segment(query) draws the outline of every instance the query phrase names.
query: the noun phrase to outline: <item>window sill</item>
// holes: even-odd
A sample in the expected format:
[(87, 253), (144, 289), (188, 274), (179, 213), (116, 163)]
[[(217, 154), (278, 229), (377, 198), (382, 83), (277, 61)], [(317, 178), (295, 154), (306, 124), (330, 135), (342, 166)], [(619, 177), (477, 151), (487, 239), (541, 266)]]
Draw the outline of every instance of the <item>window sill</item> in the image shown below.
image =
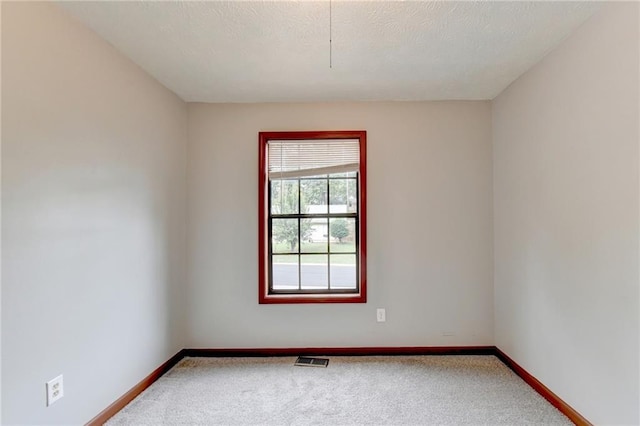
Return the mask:
[(366, 303), (366, 294), (269, 294), (267, 295), (261, 294), (259, 302), (261, 304), (297, 304), (320, 303)]

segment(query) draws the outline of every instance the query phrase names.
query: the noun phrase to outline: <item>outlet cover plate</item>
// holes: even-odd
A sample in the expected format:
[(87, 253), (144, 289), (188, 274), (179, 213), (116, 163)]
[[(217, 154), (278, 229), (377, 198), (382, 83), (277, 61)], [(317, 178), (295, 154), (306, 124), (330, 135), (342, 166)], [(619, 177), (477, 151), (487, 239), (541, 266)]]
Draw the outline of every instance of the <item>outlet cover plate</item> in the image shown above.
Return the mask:
[(51, 380), (46, 383), (47, 397), (47, 406), (51, 405), (64, 396), (63, 383), (63, 375), (60, 375), (55, 378)]

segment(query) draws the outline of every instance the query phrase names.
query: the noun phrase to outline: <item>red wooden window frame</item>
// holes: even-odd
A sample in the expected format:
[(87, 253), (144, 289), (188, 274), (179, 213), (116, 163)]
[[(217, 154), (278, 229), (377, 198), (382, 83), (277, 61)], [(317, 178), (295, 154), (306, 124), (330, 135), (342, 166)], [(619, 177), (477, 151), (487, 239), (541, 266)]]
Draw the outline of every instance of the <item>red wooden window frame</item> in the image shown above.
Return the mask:
[[(366, 260), (366, 218), (366, 131), (344, 130), (346, 131), (303, 131), (259, 132), (259, 189), (258, 193), (259, 215), (258, 235), (259, 247), (259, 304), (338, 303), (366, 303), (367, 287)], [(268, 163), (267, 148), (269, 140), (326, 140), (329, 139), (359, 139), (360, 154), (359, 173), (359, 280), (359, 293), (275, 294), (269, 294), (268, 266), (268, 210)]]

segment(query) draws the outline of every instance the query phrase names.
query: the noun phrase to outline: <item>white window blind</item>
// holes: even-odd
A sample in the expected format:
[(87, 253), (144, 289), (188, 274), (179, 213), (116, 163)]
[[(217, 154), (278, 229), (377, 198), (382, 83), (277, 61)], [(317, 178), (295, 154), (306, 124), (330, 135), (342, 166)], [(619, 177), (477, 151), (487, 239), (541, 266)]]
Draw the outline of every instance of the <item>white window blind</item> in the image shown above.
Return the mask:
[(268, 141), (268, 169), (269, 179), (286, 179), (340, 173), (355, 172), (359, 170), (360, 155), (359, 148), (359, 141), (355, 139), (332, 139), (330, 140), (288, 140), (282, 141), (272, 140)]

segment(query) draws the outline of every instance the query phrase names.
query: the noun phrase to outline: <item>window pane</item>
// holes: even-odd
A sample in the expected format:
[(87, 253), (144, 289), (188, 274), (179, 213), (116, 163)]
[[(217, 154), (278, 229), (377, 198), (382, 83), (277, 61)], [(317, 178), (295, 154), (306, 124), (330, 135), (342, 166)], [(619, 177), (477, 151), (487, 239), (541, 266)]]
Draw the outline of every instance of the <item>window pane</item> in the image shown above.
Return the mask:
[(308, 290), (312, 289), (317, 290), (324, 290), (328, 289), (328, 255), (301, 255), (301, 288)]
[(299, 184), (297, 180), (271, 180), (271, 214), (296, 214), (299, 212), (298, 207), (298, 190)]
[(357, 281), (356, 266), (356, 255), (337, 254), (337, 255), (330, 255), (330, 266), (331, 288), (334, 289), (355, 289)]
[(301, 253), (319, 252), (324, 253), (328, 252), (328, 219), (324, 218), (314, 218), (306, 220), (309, 222), (309, 232), (305, 233), (306, 238), (301, 243)]
[(358, 209), (358, 200), (357, 183), (358, 183), (357, 179), (348, 179), (347, 182), (346, 197), (347, 207), (347, 211), (351, 213), (357, 213)]
[(355, 219), (351, 218), (334, 218), (330, 220), (330, 252), (334, 253), (339, 252), (346, 252), (355, 253)]
[(275, 290), (296, 290), (299, 288), (298, 281), (299, 277), (298, 272), (299, 263), (298, 255), (274, 255), (272, 263), (272, 288)]
[(357, 212), (357, 179), (330, 179), (330, 213), (334, 213)]
[(298, 219), (280, 219), (274, 218), (272, 221), (272, 253), (297, 253), (299, 245), (298, 223)]
[(303, 179), (301, 182), (301, 213), (318, 214), (316, 213), (327, 214), (327, 179)]
[(347, 201), (346, 196), (347, 179), (331, 179), (329, 184), (330, 190), (329, 189), (330, 199), (330, 213), (344, 213), (348, 210), (346, 209)]

